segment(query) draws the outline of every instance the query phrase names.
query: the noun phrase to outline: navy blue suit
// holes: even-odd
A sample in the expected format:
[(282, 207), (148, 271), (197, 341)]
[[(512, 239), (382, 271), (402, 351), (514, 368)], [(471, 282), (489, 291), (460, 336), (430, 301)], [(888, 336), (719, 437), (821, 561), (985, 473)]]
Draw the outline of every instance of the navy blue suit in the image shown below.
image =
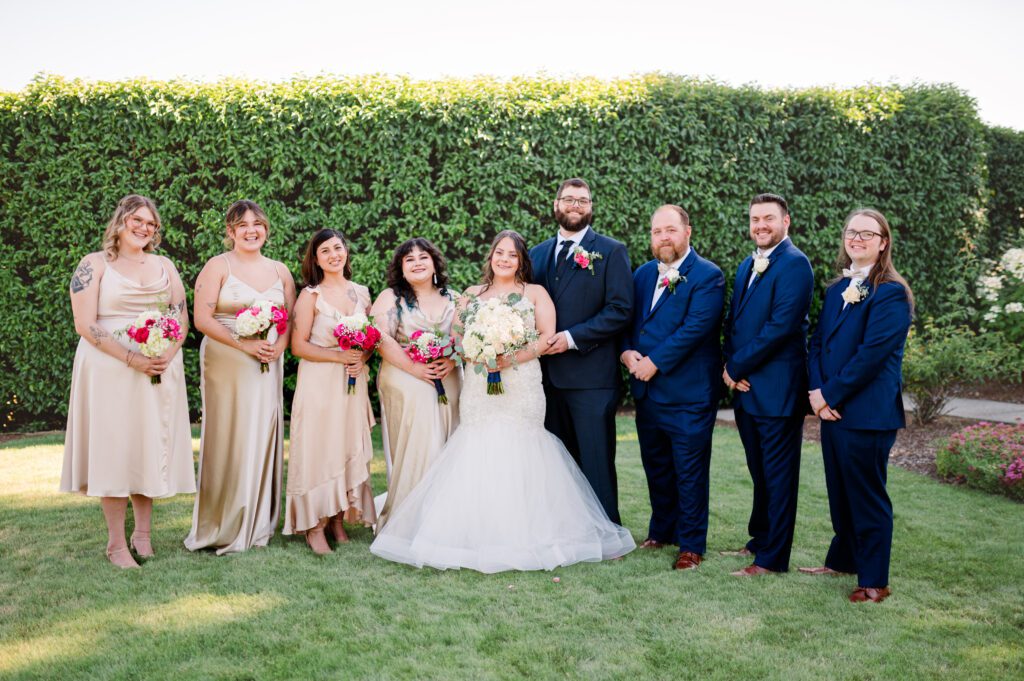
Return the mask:
[(619, 367), (617, 339), (629, 324), (633, 303), (630, 266), (625, 244), (599, 234), (591, 227), (579, 246), (589, 252), (600, 253), (602, 257), (593, 261), (593, 272), (581, 269), (572, 262), (559, 278), (554, 263), (556, 239), (551, 238), (530, 250), (535, 283), (543, 285), (551, 296), (556, 310), (556, 331), (569, 331), (577, 348), (560, 354), (540, 357), (547, 405), (544, 427), (560, 438), (586, 477), (611, 520), (620, 524), (615, 466), (615, 415), (621, 396), (621, 376)]
[(824, 467), (834, 535), (824, 564), (837, 571), (858, 573), (858, 587), (881, 588), (888, 585), (893, 520), (892, 505), (886, 490), (886, 465), (898, 429), (905, 426), (901, 389), (901, 371), (904, 346), (911, 322), (911, 308), (905, 288), (897, 282), (884, 282), (874, 289), (865, 281), (868, 294), (862, 301), (843, 306), (842, 294), (851, 281), (845, 278), (826, 289), (824, 306), (809, 350), (810, 389), (820, 389), (827, 404), (842, 415), (840, 421), (822, 421), (821, 430)]
[(751, 387), (749, 392), (736, 391), (734, 404), (737, 425), (753, 482), (753, 505), (748, 527), (751, 538), (746, 547), (755, 554), (754, 564), (775, 571), (788, 571), (796, 515), (803, 419), (807, 410), (807, 347), (808, 313), (813, 292), (813, 272), (807, 257), (786, 238), (771, 253), (767, 269), (746, 286), (753, 267), (753, 256), (742, 261), (736, 276), (725, 332), (725, 367), (733, 381), (747, 380)]
[(649, 358), (659, 370), (649, 381), (629, 380), (637, 406), (636, 428), (652, 506), (648, 537), (658, 542), (678, 544), (679, 550), (705, 554), (709, 503), (709, 474), (712, 438), (721, 386), (721, 359), (720, 334), (725, 294), (725, 281), (721, 269), (692, 250), (679, 266), (680, 279), (672, 291), (664, 290), (654, 308), (650, 307), (659, 277), (657, 260), (652, 260), (638, 268), (633, 276), (634, 304), (633, 323), (621, 349), (634, 350)]

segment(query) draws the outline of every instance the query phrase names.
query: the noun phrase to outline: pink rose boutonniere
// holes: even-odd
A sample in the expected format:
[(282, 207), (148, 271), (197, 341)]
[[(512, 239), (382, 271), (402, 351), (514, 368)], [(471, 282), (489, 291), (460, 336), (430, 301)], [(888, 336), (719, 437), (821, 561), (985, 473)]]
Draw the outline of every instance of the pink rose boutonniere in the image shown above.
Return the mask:
[(594, 276), (594, 262), (603, 258), (602, 254), (598, 252), (591, 252), (586, 250), (577, 245), (573, 250), (573, 261), (577, 268), (589, 270), (592, 276)]

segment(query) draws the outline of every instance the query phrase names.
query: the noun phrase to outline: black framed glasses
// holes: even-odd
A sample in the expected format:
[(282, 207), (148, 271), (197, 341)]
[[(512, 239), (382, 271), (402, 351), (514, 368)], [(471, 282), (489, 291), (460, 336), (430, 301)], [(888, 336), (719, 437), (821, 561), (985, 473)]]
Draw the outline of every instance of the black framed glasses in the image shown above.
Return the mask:
[(859, 231), (851, 229), (844, 230), (844, 238), (851, 241), (858, 240), (866, 242), (870, 242), (877, 238), (881, 238), (882, 234), (871, 231)]
[(558, 200), (562, 206), (567, 207), (578, 206), (584, 208), (589, 207), (592, 203), (591, 199), (587, 198), (579, 198), (563, 197)]

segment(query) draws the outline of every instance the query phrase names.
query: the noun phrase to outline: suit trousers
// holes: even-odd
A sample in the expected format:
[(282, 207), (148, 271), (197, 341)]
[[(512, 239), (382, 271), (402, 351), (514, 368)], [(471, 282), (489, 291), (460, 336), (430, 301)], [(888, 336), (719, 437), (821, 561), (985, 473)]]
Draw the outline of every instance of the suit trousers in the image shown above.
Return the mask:
[(802, 413), (787, 417), (767, 417), (751, 415), (738, 406), (735, 410), (736, 422), (745, 451), (748, 468), (753, 482), (753, 503), (748, 528), (751, 539), (746, 546), (755, 555), (754, 564), (778, 572), (788, 571), (796, 518), (802, 434), (804, 417)]
[(652, 510), (647, 537), (659, 542), (678, 544), (680, 552), (689, 551), (702, 555), (706, 552), (709, 509), (709, 475), (713, 433), (717, 412), (716, 406), (664, 405), (642, 397), (637, 400), (636, 424), (642, 460), (647, 479)]
[(824, 420), (821, 425), (821, 438), (825, 476), (834, 535), (825, 562), (826, 566), (841, 572), (858, 573), (858, 587), (881, 588), (888, 585), (893, 528), (893, 508), (886, 489), (888, 458), (896, 437), (896, 430), (875, 431), (840, 428)]
[(611, 521), (617, 524), (621, 524), (617, 500), (617, 479), (614, 460), (616, 447), (615, 417), (620, 399), (620, 391), (614, 388), (602, 389), (563, 389), (545, 384), (546, 407), (545, 428), (561, 440), (586, 477)]

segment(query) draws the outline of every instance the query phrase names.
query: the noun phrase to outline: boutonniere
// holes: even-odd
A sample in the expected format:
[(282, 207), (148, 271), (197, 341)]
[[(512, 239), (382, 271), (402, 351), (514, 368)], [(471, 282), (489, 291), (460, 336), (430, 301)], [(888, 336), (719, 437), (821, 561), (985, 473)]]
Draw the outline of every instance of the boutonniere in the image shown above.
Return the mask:
[(769, 258), (764, 256), (755, 254), (753, 261), (753, 270), (758, 275), (762, 275), (766, 270), (770, 263)]
[(684, 276), (680, 275), (679, 271), (673, 267), (660, 274), (658, 285), (668, 289), (669, 293), (674, 294), (674, 290), (677, 284), (681, 281), (685, 283), (688, 279)]
[(573, 260), (575, 265), (579, 268), (589, 270), (592, 276), (594, 276), (594, 261), (603, 259), (603, 255), (598, 252), (591, 252), (586, 250), (579, 246), (575, 246), (573, 250)]
[(855, 304), (867, 297), (868, 293), (867, 286), (861, 281), (851, 280), (848, 286), (842, 293), (842, 299), (848, 304)]

